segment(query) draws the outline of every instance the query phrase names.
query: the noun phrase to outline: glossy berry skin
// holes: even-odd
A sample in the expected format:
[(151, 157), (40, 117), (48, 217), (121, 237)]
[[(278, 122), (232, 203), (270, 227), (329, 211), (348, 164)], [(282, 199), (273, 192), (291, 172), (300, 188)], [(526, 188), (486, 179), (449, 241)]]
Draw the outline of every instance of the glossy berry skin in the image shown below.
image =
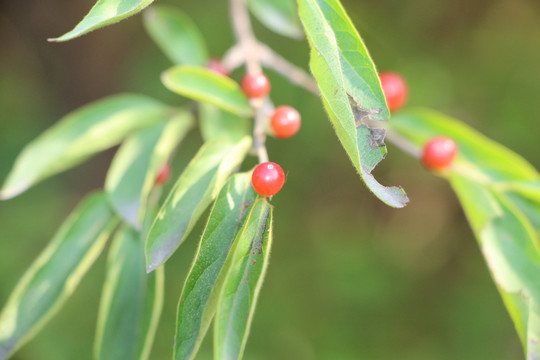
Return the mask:
[(392, 72), (383, 72), (379, 74), (379, 75), (383, 91), (385, 95), (388, 107), (390, 111), (394, 111), (398, 110), (404, 106), (407, 100), (408, 96), (408, 88), (406, 83), (403, 77), (396, 73)]
[(261, 98), (266, 96), (269, 94), (271, 86), (269, 80), (264, 74), (261, 73), (256, 75), (246, 74), (243, 78), (241, 82), (241, 87), (245, 95), (249, 98)]
[(254, 170), (252, 176), (252, 185), (256, 192), (263, 196), (272, 196), (279, 192), (283, 186), (285, 181), (285, 174), (282, 168), (278, 164), (271, 162), (266, 162), (258, 165)]
[(214, 72), (228, 77), (230, 74), (229, 70), (227, 69), (219, 59), (213, 58), (207, 62), (206, 67), (208, 69)]
[(158, 174), (155, 181), (155, 184), (159, 185), (163, 185), (164, 184), (168, 181), (170, 177), (171, 171), (170, 165), (167, 163), (163, 165)]
[(421, 160), (425, 167), (431, 170), (442, 170), (449, 167), (452, 163), (457, 154), (458, 150), (457, 144), (450, 138), (441, 136), (439, 137), (434, 137), (427, 142), (423, 149)]
[(277, 107), (271, 117), (271, 127), (275, 136), (278, 138), (288, 138), (296, 134), (300, 128), (301, 123), (301, 119), (300, 115), (297, 110), (289, 106), (281, 106)]

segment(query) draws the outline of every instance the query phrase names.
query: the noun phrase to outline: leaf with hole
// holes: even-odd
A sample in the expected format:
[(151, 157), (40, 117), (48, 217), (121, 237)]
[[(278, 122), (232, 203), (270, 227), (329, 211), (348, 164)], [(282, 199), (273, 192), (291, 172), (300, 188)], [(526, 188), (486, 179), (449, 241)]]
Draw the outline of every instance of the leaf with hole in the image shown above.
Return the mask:
[(157, 215), (149, 233), (146, 243), (146, 254), (147, 272), (152, 271), (166, 261), (174, 252), (186, 237), (204, 211), (216, 197), (229, 176), (234, 172), (244, 159), (251, 145), (251, 137), (247, 137), (235, 145), (222, 139), (217, 139), (209, 141), (203, 145), (197, 154), (188, 165), (172, 189)]
[(34, 336), (58, 311), (74, 291), (87, 271), (102, 251), (110, 234), (118, 222), (104, 194), (96, 193), (87, 197), (72, 213), (62, 225), (52, 240), (29, 268), (17, 285), (0, 315), (0, 359), (5, 359), (13, 352)]
[(385, 133), (384, 124), (389, 118), (389, 113), (376, 69), (362, 40), (338, 0), (299, 0), (299, 13), (311, 47), (310, 66), (320, 89), (322, 100), (339, 139), (358, 172), (370, 190), (386, 204), (398, 208), (406, 205), (408, 198), (401, 187), (387, 187), (380, 184), (371, 173), (374, 168), (386, 155), (387, 151), (384, 142)]

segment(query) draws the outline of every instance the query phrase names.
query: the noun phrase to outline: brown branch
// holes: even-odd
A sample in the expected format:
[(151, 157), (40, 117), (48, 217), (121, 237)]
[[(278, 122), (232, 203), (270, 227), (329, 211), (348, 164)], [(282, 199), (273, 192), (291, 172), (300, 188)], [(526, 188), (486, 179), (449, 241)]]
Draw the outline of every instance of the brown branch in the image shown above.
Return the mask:
[(267, 45), (259, 43), (258, 46), (260, 54), (261, 60), (265, 67), (272, 69), (287, 79), (292, 83), (307, 90), (316, 95), (319, 95), (319, 89), (317, 84), (311, 75), (302, 69), (294, 65), (268, 47)]
[[(253, 32), (245, 0), (230, 0), (231, 19), (237, 40), (237, 44), (228, 51), (224, 61), (227, 68), (233, 69), (245, 62), (248, 74), (258, 75), (262, 72), (261, 63), (285, 77), (291, 82), (307, 90), (316, 95), (320, 95), (318, 85), (310, 74), (286, 60), (266, 45), (258, 42)], [(257, 154), (260, 162), (269, 161), (265, 145), (266, 137), (266, 123), (268, 106), (272, 107), (271, 103), (267, 97), (263, 99), (254, 99), (250, 101), (255, 113), (255, 123), (253, 135), (254, 141), (254, 150)], [(387, 124), (378, 122), (373, 126), (387, 129), (386, 139), (404, 152), (416, 158), (420, 158), (420, 149), (390, 128)]]
[[(263, 72), (258, 54), (259, 46), (252, 29), (248, 11), (245, 0), (230, 0), (230, 4), (231, 18), (237, 42), (237, 46), (243, 54), (248, 74), (257, 75)], [(255, 121), (253, 135), (254, 149), (257, 154), (260, 164), (269, 160), (265, 144), (266, 138), (266, 121), (267, 117), (262, 106), (269, 100), (265, 98), (250, 99), (251, 108), (253, 108), (255, 116)]]

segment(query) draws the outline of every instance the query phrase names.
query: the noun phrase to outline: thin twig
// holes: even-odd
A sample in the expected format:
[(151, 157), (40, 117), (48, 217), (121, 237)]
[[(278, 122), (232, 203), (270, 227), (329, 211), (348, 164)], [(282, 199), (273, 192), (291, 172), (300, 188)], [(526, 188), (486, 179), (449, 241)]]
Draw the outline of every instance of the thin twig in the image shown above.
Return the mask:
[[(233, 69), (245, 62), (248, 74), (258, 75), (262, 72), (261, 63), (285, 77), (290, 81), (316, 95), (320, 95), (317, 83), (307, 72), (289, 62), (264, 44), (259, 43), (255, 37), (252, 29), (248, 11), (245, 0), (230, 0), (231, 8), (231, 18), (237, 41), (237, 44), (228, 51), (225, 57), (225, 63), (227, 68)], [(270, 104), (269, 99), (252, 99), (251, 104), (255, 112), (254, 141), (254, 150), (257, 154), (260, 162), (269, 161), (265, 145), (266, 135), (266, 123), (267, 115), (263, 106)], [(387, 129), (386, 139), (404, 152), (416, 158), (420, 158), (420, 149), (403, 137), (391, 129), (388, 125), (378, 123), (373, 126)]]
[(247, 73), (254, 75), (259, 75), (262, 71), (258, 55), (257, 47), (257, 42), (253, 32), (245, 0), (230, 0), (230, 6), (232, 22), (235, 33), (235, 35), (239, 45), (243, 50), (246, 61)]
[[(230, 0), (231, 18), (237, 41), (239, 47), (243, 53), (247, 70), (250, 75), (258, 75), (262, 73), (262, 69), (258, 53), (259, 46), (252, 29), (248, 11), (245, 0)], [(255, 121), (253, 135), (254, 149), (257, 154), (260, 164), (269, 160), (265, 144), (266, 138), (266, 121), (267, 117), (264, 111), (263, 106), (268, 99), (264, 98), (255, 98), (250, 100), (251, 107), (253, 108), (255, 116)]]
[(419, 148), (412, 143), (408, 141), (408, 140), (389, 128), (386, 128), (386, 135), (385, 139), (397, 147), (404, 152), (416, 158), (420, 158), (421, 152)]
[(258, 46), (260, 54), (261, 60), (265, 67), (272, 69), (286, 78), (292, 83), (297, 85), (307, 90), (316, 95), (319, 95), (319, 89), (315, 80), (307, 72), (291, 63), (279, 55), (266, 45), (259, 43)]
[(231, 72), (239, 67), (244, 64), (244, 53), (242, 48), (237, 44), (236, 44), (227, 51), (223, 57), (222, 62), (223, 66), (229, 71)]

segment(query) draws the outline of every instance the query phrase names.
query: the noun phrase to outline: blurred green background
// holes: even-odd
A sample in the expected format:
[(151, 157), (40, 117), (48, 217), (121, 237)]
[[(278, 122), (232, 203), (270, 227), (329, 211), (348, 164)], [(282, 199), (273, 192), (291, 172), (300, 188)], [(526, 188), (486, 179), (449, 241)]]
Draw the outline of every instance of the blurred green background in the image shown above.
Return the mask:
[[(412, 198), (409, 207), (397, 211), (382, 204), (365, 189), (337, 140), (318, 99), (272, 73), (274, 103), (295, 105), (303, 115), (303, 130), (292, 140), (268, 139), (269, 156), (289, 173), (284, 190), (272, 201), (275, 206), (275, 242), (272, 259), (245, 355), (246, 360), (375, 359), (522, 359), (521, 348), (511, 322), (491, 280), (472, 234), (449, 186), (422, 168), (419, 163), (390, 145), (388, 158), (379, 165), (375, 175), (385, 184), (401, 184)], [(540, 105), (540, 2), (534, 0), (342, 0), (363, 37), (379, 69), (400, 71), (410, 83), (410, 105), (425, 105), (453, 115), (528, 158), (538, 169), (540, 165), (539, 133)], [(0, 178), (4, 179), (20, 149), (64, 114), (88, 102), (119, 92), (138, 92), (154, 96), (172, 104), (183, 101), (160, 86), (159, 75), (170, 64), (144, 32), (139, 16), (65, 44), (49, 44), (45, 39), (67, 32), (89, 10), (93, 0), (4, 0), (0, 2)], [(58, 225), (85, 193), (102, 186), (113, 151), (108, 151), (75, 169), (44, 182), (16, 199), (0, 203), (0, 304), (4, 304), (21, 275), (53, 235)], [(90, 359), (105, 262), (103, 255), (59, 314), (29, 343), (12, 358), (17, 360)], [(201, 231), (200, 226), (167, 264), (166, 301), (152, 356), (156, 360), (171, 358), (176, 304)], [(207, 39), (212, 55), (220, 57), (233, 42), (225, 1), (211, 0), (186, 1), (158, 0), (181, 6), (197, 23)], [(307, 44), (272, 34), (255, 21), (256, 35), (296, 64), (306, 68), (308, 57)], [(194, 131), (175, 159), (174, 173), (179, 174), (202, 140)], [(206, 341), (198, 358), (211, 360), (211, 341)]]

